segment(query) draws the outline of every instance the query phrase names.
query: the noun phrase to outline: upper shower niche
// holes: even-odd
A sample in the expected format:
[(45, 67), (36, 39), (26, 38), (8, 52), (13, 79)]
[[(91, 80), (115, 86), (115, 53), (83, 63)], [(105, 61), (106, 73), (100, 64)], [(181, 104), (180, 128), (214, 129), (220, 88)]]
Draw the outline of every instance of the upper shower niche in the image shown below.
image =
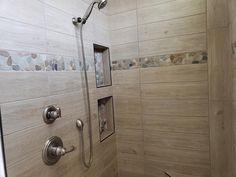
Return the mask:
[(110, 57), (109, 48), (105, 47), (100, 45), (94, 44), (94, 52), (95, 68), (96, 82), (97, 88), (108, 86), (110, 86), (112, 85), (111, 76)]

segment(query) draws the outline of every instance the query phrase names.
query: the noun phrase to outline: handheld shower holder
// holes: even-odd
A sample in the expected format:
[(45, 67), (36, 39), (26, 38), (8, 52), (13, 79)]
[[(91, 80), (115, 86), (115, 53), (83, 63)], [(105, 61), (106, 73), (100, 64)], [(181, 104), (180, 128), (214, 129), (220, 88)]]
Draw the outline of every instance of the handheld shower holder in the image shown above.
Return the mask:
[(87, 22), (80, 17), (73, 17), (72, 19), (72, 23), (75, 25), (79, 24), (77, 23), (81, 23), (85, 24)]

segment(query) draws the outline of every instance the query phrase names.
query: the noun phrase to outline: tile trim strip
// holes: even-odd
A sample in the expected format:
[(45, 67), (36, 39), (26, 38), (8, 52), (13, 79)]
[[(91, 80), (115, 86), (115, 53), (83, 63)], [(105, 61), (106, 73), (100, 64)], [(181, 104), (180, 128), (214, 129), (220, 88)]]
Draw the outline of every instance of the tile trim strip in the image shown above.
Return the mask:
[(192, 52), (173, 54), (161, 55), (146, 57), (137, 58), (133, 59), (128, 59), (112, 61), (112, 69), (113, 71), (120, 70), (127, 70), (140, 68), (159, 67), (169, 66), (180, 65), (199, 64), (203, 64), (208, 62), (208, 56), (206, 51), (198, 51), (196, 52)]

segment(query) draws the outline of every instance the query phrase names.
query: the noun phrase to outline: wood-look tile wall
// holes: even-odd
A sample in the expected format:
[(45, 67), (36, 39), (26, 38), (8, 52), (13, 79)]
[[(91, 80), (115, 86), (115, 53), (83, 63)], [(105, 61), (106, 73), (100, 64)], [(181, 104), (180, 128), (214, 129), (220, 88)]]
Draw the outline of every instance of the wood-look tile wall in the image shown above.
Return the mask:
[(197, 1), (193, 0), (172, 0), (144, 1), (134, 0), (130, 1), (126, 0), (110, 0), (108, 6), (110, 17), (110, 25), (111, 33), (110, 31), (112, 50), (111, 52), (112, 56), (112, 60), (120, 60), (130, 58), (143, 57), (162, 54), (179, 53), (189, 51), (200, 51), (206, 49), (206, 0), (201, 0)]
[(233, 155), (230, 157), (234, 158), (232, 160), (232, 176), (235, 176), (236, 174), (236, 166), (235, 168), (236, 162), (236, 151), (235, 147), (236, 141), (236, 126), (235, 109), (236, 111), (235, 105), (236, 107), (235, 101), (236, 96), (235, 98), (236, 89), (235, 91), (236, 85), (235, 86), (236, 72), (236, 64), (236, 52), (235, 54), (236, 48), (236, 5), (236, 1), (232, 0), (230, 0), (228, 1), (229, 13), (229, 24), (230, 38), (229, 43), (230, 41), (231, 48), (229, 52), (230, 53), (232, 70), (231, 74), (232, 78), (231, 83), (231, 97), (230, 101), (227, 102), (231, 109), (232, 125), (232, 130), (233, 134), (232, 139)]
[(232, 137), (233, 139), (232, 126), (232, 119), (234, 116), (235, 104), (234, 106), (233, 95), (233, 62), (231, 59), (231, 46), (229, 38), (230, 33), (229, 2), (231, 1), (223, 0), (207, 0), (208, 10), (208, 23), (207, 27), (208, 35), (208, 43), (209, 63), (208, 67), (209, 83), (209, 111), (210, 133), (211, 157), (211, 172), (212, 176), (217, 177), (228, 177), (235, 176), (232, 172), (233, 150)]
[[(112, 87), (96, 89), (95, 74), (91, 69), (89, 73), (89, 84), (91, 97), (93, 133), (94, 153), (94, 161), (92, 167), (89, 169), (84, 168), (81, 159), (80, 136), (75, 124), (76, 119), (81, 119), (85, 121), (85, 139), (86, 149), (88, 149), (88, 133), (86, 120), (87, 114), (84, 84), (82, 73), (78, 71), (72, 72), (0, 72), (0, 78), (1, 83), (0, 90), (0, 104), (2, 112), (3, 132), (5, 146), (8, 177), (73, 177), (77, 177), (81, 176), (86, 177), (117, 177), (116, 141), (116, 137), (112, 136), (101, 144), (99, 138), (99, 127), (97, 115), (97, 99), (103, 97), (112, 95)], [(71, 22), (72, 17), (82, 15), (89, 5), (89, 1), (75, 0), (62, 0), (58, 1), (50, 0), (26, 0), (16, 1), (0, 0), (0, 49), (9, 50), (38, 53), (52, 54), (80, 58), (78, 31)], [(85, 32), (85, 43), (87, 62), (93, 61), (93, 43), (98, 43), (109, 47), (108, 24), (108, 19), (105, 11), (99, 13), (98, 9), (94, 9), (94, 12), (84, 28)], [(74, 152), (65, 156), (54, 166), (46, 166), (42, 161), (41, 154), (42, 148), (47, 139), (52, 136), (60, 136), (66, 147), (73, 145), (77, 148)], [(42, 112), (47, 105), (54, 105), (59, 106), (62, 110), (62, 118), (57, 120), (51, 125), (46, 125), (43, 121), (42, 116)]]
[[(119, 176), (140, 177), (164, 177), (163, 170), (175, 177), (210, 177), (209, 123), (208, 120), (208, 64), (198, 64), (196, 65), (188, 65), (160, 67), (141, 68), (137, 69), (113, 71), (113, 91), (115, 103), (115, 112), (117, 135), (118, 167)], [(132, 59), (138, 57), (142, 57), (196, 51), (202, 51), (206, 50), (206, 0), (195, 1), (191, 0), (148, 0), (143, 1), (139, 0), (111, 0), (109, 4), (112, 54), (112, 60)]]

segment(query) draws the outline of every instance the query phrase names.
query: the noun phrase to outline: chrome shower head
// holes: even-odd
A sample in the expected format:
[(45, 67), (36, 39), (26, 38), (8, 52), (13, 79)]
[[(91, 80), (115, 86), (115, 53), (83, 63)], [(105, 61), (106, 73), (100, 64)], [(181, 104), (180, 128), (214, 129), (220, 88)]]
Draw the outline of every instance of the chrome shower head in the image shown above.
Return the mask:
[(100, 2), (98, 2), (98, 8), (99, 10), (103, 8), (107, 5), (107, 0), (100, 0)]
[(76, 25), (79, 23), (85, 24), (87, 20), (90, 16), (92, 12), (93, 8), (95, 4), (98, 4), (98, 8), (99, 10), (103, 8), (107, 5), (107, 0), (94, 0), (90, 5), (86, 11), (84, 16), (82, 17), (84, 18), (78, 17), (80, 18), (75, 18), (75, 16), (72, 20), (72, 22), (75, 26)]

